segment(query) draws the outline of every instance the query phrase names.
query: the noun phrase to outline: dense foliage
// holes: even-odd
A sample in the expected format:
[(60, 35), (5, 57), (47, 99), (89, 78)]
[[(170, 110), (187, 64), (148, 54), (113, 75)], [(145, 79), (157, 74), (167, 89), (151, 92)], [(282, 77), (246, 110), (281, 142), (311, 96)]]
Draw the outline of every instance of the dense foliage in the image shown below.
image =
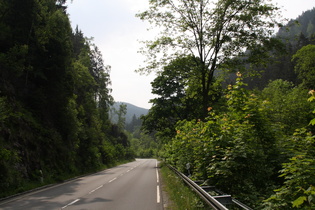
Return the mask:
[[(296, 140), (294, 147), (290, 139), (292, 134), (286, 134), (293, 123), (297, 128), (301, 128), (306, 134), (306, 129), (302, 129), (304, 124), (301, 121), (293, 122), (287, 119), (292, 116), (290, 110), (291, 103), (283, 104), (282, 100), (267, 100), (248, 91), (242, 87), (244, 84), (239, 76), (234, 86), (229, 86), (229, 91), (225, 94), (227, 110), (215, 110), (209, 107), (209, 117), (204, 121), (197, 120), (189, 121), (178, 121), (176, 129), (178, 134), (166, 145), (166, 151), (163, 155), (167, 157), (167, 161), (176, 166), (184, 172), (186, 172), (186, 164), (190, 163), (192, 167), (190, 170), (194, 179), (208, 179), (208, 183), (217, 187), (226, 192), (230, 193), (249, 204), (253, 206), (257, 205), (259, 201), (270, 196), (274, 187), (280, 185), (282, 180), (277, 177), (282, 163), (292, 156), (292, 150), (296, 150), (298, 145)], [(312, 109), (307, 100), (307, 93), (302, 90), (297, 91), (294, 87), (287, 91), (290, 95), (285, 97), (289, 100), (293, 100), (297, 97), (301, 97), (300, 104), (305, 107), (305, 112), (309, 115)], [(279, 105), (284, 111), (280, 113), (283, 118), (275, 120), (276, 115), (270, 114), (274, 112)], [(300, 143), (299, 148), (304, 148), (303, 141), (303, 137), (299, 137)], [(278, 89), (273, 89), (279, 92), (288, 87), (284, 85)], [(305, 141), (310, 143), (309, 147), (313, 144), (309, 141), (314, 137), (309, 136)], [(295, 94), (300, 91), (305, 92), (304, 96)], [(305, 121), (305, 117), (301, 116), (300, 119)], [(286, 84), (282, 80), (276, 82)]]
[(64, 5), (65, 1), (47, 0), (30, 0), (26, 1), (10, 0), (0, 0), (0, 7), (0, 167), (0, 193), (5, 196), (11, 189), (16, 191), (23, 190), (25, 182), (38, 182), (42, 176), (45, 183), (69, 176), (96, 170), (104, 165), (111, 164), (117, 161), (132, 158), (132, 155), (127, 137), (118, 126), (111, 124), (108, 118), (108, 109), (113, 100), (111, 94), (109, 73), (110, 68), (104, 65), (99, 49), (77, 29), (72, 32), (68, 16)]
[[(151, 84), (153, 94), (157, 95), (157, 98), (150, 100), (153, 105), (148, 114), (142, 118), (144, 119), (143, 129), (149, 132), (155, 131), (157, 136), (161, 139), (166, 138), (165, 141), (168, 141), (168, 138), (173, 136), (176, 122), (180, 120), (189, 119), (194, 119), (198, 116), (203, 116), (202, 98), (200, 95), (202, 88), (199, 82), (198, 73), (198, 69), (195, 65), (196, 60), (191, 55), (187, 57), (180, 57), (172, 61), (164, 67), (162, 72), (157, 76)], [(220, 83), (212, 81), (211, 90), (211, 98), (209, 98), (209, 102), (213, 103), (220, 98)]]
[[(281, 28), (277, 35), (268, 41), (268, 27), (259, 32), (254, 30), (251, 35), (264, 34), (266, 39), (258, 45), (247, 45), (239, 40), (247, 36), (238, 36), (238, 31), (233, 34), (234, 21), (229, 22), (229, 18), (218, 28), (209, 26), (218, 16), (223, 19), (231, 14), (247, 19), (249, 24), (257, 24), (254, 14), (265, 14), (261, 10), (272, 13), (277, 9), (261, 1), (254, 1), (255, 6), (261, 5), (252, 10), (252, 5), (245, 5), (253, 1), (216, 1), (221, 8), (212, 9), (205, 7), (210, 1), (163, 1), (153, 0), (149, 9), (138, 16), (165, 28), (160, 39), (148, 43), (146, 52), (152, 59), (146, 70), (157, 70), (157, 77), (152, 83), (152, 92), (158, 96), (150, 101), (154, 104), (144, 119), (142, 128), (146, 131), (154, 134), (162, 148), (159, 153), (165, 160), (196, 180), (202, 180), (243, 201), (255, 209), (293, 209), (297, 208), (310, 209), (315, 208), (314, 199), (315, 195), (314, 184), (314, 144), (315, 121), (314, 108), (314, 65), (315, 58), (314, 49), (315, 33), (313, 25), (315, 14), (315, 9), (306, 12), (296, 20), (290, 21), (286, 27)], [(219, 59), (209, 56), (209, 60), (202, 60), (203, 53), (198, 54), (200, 48), (204, 49), (211, 48), (212, 44), (218, 44)], [(218, 74), (208, 75), (207, 79), (211, 78), (211, 85), (205, 94), (203, 72), (206, 68), (209, 73), (213, 70)], [(230, 37), (222, 40), (217, 35), (221, 33), (232, 33)], [(242, 3), (250, 12), (236, 7)], [(159, 57), (159, 53), (163, 48), (166, 55)], [(202, 26), (212, 29), (203, 33)], [(276, 45), (281, 51), (274, 50), (271, 45)], [(236, 76), (227, 73), (240, 71)], [(176, 50), (171, 52), (165, 46), (171, 47)], [(272, 55), (273, 59), (268, 60), (268, 52)], [(188, 162), (191, 166), (188, 172), (186, 167)], [(257, 79), (251, 75), (260, 75)], [(207, 114), (203, 115), (206, 106)], [(189, 32), (195, 35), (189, 37)], [(237, 6), (229, 7), (233, 3)], [(250, 19), (247, 15), (252, 15)], [(162, 68), (157, 67), (162, 64)]]

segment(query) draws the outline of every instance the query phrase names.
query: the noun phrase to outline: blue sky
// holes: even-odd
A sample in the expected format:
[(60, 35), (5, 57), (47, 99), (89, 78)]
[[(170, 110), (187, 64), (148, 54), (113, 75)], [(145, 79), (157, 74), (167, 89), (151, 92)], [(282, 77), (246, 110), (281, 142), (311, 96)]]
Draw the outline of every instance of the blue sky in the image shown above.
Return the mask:
[[(135, 14), (140, 11), (144, 11), (148, 6), (148, 0), (74, 0), (68, 2), (68, 8), (67, 12), (69, 13), (72, 26), (74, 28), (78, 25), (86, 37), (93, 37), (95, 43), (102, 52), (105, 64), (112, 67), (110, 75), (112, 83), (113, 95), (115, 101), (119, 101), (131, 103), (137, 106), (145, 108), (150, 108), (149, 100), (155, 97), (151, 93), (151, 87), (150, 82), (154, 79), (154, 75), (145, 76), (134, 72), (134, 70), (141, 66), (144, 66), (145, 57), (137, 52), (141, 46), (139, 40), (151, 40), (154, 36), (154, 32), (147, 31), (149, 24), (136, 18)], [(282, 8), (282, 13), (284, 18), (293, 19), (299, 16), (304, 11), (311, 9), (315, 6), (315, 0), (271, 0)]]

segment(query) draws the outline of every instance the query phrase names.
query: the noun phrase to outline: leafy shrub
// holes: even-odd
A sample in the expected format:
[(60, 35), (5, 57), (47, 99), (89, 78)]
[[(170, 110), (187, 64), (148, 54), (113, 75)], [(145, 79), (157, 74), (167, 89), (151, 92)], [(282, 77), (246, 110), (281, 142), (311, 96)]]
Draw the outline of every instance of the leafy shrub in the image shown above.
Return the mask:
[(229, 193), (245, 201), (249, 204), (255, 205), (257, 201), (262, 200), (261, 196), (264, 195), (268, 197), (271, 193), (275, 181), (273, 178), (277, 167), (280, 168), (279, 157), (279, 153), (277, 150), (277, 143), (275, 135), (266, 116), (266, 111), (257, 96), (248, 92), (244, 87), (245, 85), (242, 80), (240, 73), (235, 85), (228, 87), (228, 91), (226, 95), (227, 103), (227, 111), (221, 113), (214, 111), (209, 107), (209, 115), (205, 121), (196, 120), (190, 121), (180, 121), (177, 125), (177, 134), (173, 140), (167, 145), (167, 160), (182, 171), (188, 173), (186, 166), (188, 162), (192, 166), (190, 170), (194, 179), (207, 179), (210, 184), (215, 185), (220, 189)]

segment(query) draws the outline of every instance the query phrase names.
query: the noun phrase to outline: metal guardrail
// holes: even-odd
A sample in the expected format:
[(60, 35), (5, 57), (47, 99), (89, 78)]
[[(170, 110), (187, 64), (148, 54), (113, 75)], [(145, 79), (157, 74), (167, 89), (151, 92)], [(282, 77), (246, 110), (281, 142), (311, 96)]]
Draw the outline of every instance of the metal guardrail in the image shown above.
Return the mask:
[[(213, 187), (205, 186), (206, 187), (201, 187), (182, 173), (180, 172), (175, 168), (169, 165), (167, 166), (173, 171), (188, 185), (203, 199), (205, 203), (209, 205), (212, 208), (216, 210), (228, 210), (228, 208), (224, 205), (228, 204), (232, 204), (232, 203), (243, 209), (248, 210), (252, 210), (251, 208), (231, 197), (231, 195), (226, 195)], [(214, 196), (210, 195), (205, 189), (207, 188), (213, 188), (212, 190), (217, 192), (223, 195)]]

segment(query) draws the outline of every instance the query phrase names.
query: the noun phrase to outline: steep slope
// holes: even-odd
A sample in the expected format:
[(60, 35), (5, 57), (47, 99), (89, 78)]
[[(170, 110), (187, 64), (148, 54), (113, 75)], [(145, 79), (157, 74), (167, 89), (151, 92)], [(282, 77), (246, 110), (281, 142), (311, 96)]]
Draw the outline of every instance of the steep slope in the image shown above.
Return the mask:
[(278, 37), (282, 40), (285, 45), (285, 52), (281, 52), (274, 55), (275, 61), (271, 63), (265, 68), (257, 69), (257, 71), (262, 71), (261, 78), (249, 78), (244, 81), (249, 84), (249, 88), (256, 88), (263, 89), (269, 82), (277, 79), (281, 79), (286, 80), (292, 82), (297, 85), (300, 83), (294, 70), (294, 64), (291, 59), (294, 54), (300, 49), (304, 46), (311, 44), (315, 44), (315, 8), (304, 12), (295, 20), (290, 20), (284, 27), (280, 29), (276, 35)]

